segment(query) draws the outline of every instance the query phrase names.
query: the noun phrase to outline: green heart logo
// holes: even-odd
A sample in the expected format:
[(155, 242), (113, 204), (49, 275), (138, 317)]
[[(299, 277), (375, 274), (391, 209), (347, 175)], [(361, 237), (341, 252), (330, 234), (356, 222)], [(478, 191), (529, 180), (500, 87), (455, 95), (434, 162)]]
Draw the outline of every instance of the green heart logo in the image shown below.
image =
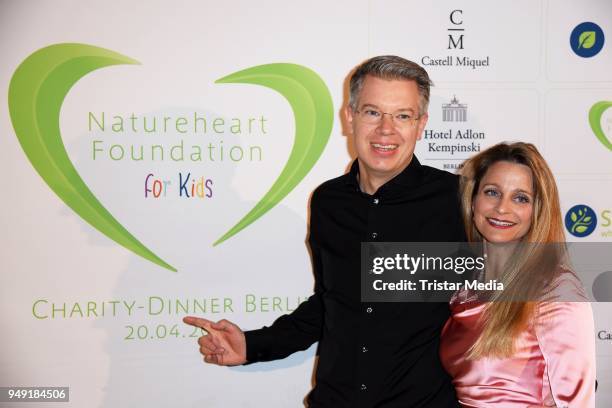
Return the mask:
[(272, 208), (290, 192), (308, 173), (320, 157), (329, 139), (333, 124), (333, 105), (331, 96), (327, 87), (320, 77), (313, 71), (305, 67), (293, 64), (267, 64), (246, 69), (217, 80), (216, 83), (245, 83), (261, 85), (275, 90), (285, 97), (291, 106), (295, 117), (295, 138), (291, 153), (280, 175), (262, 199), (235, 225), (212, 245), (217, 245), (231, 237), (252, 223)]
[(599, 101), (592, 106), (589, 112), (589, 122), (592, 129), (594, 133), (600, 142), (606, 147), (612, 151), (612, 143), (605, 133), (601, 126), (601, 118), (603, 114), (608, 108), (612, 107), (612, 101)]
[[(110, 50), (84, 44), (55, 44), (36, 51), (22, 62), (13, 75), (9, 87), (9, 108), (11, 120), (17, 137), (26, 155), (36, 171), (61, 200), (83, 219), (103, 234), (134, 253), (173, 272), (177, 270), (146, 247), (115, 219), (93, 194), (78, 173), (67, 154), (59, 129), (59, 116), (62, 104), (68, 92), (77, 81), (96, 69), (119, 64), (140, 64), (134, 60)], [(216, 83), (250, 83), (268, 87), (282, 94), (289, 102), (295, 115), (296, 133), (293, 147), (285, 167), (270, 189), (251, 211), (213, 244), (216, 245), (228, 239), (258, 219), (285, 197), (307, 174), (319, 158), (328, 141), (333, 123), (333, 106), (330, 92), (319, 76), (310, 69), (294, 64), (268, 64), (243, 70), (220, 79)]]

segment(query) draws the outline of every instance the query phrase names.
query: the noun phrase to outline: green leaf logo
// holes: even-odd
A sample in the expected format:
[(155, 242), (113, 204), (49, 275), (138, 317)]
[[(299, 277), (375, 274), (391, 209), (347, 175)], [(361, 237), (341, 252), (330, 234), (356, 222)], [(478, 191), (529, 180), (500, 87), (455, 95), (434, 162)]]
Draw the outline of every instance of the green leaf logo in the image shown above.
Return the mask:
[(596, 32), (594, 31), (584, 31), (586, 32), (581, 33), (579, 37), (579, 44), (578, 49), (584, 48), (585, 49), (589, 49), (591, 48), (595, 45), (596, 41)]
[(603, 130), (601, 124), (601, 118), (603, 114), (608, 108), (612, 107), (612, 101), (599, 101), (592, 106), (589, 112), (588, 117), (591, 128), (598, 139), (605, 147), (612, 151), (612, 143)]
[(260, 85), (275, 90), (285, 97), (291, 106), (295, 116), (295, 139), (291, 153), (280, 175), (265, 195), (248, 213), (213, 244), (215, 246), (223, 242), (239, 232), (255, 221), (272, 208), (294, 189), (297, 185), (308, 173), (320, 157), (329, 139), (333, 124), (333, 105), (331, 96), (327, 87), (323, 81), (314, 71), (299, 65), (284, 63), (276, 63), (257, 66), (240, 71), (219, 79), (215, 83), (244, 83)]
[(59, 121), (60, 110), (65, 97), (73, 85), (85, 75), (97, 69), (113, 65), (126, 64), (139, 64), (135, 60), (109, 50), (84, 44), (56, 44), (36, 51), (23, 61), (14, 73), (9, 86), (9, 107), (11, 120), (18, 139), (26, 155), (33, 166), (46, 183), (57, 195), (63, 201), (81, 217), (99, 231), (122, 246), (150, 261), (172, 271), (177, 270), (147, 248), (125, 229), (96, 198), (81, 178), (68, 156), (60, 134)]
[(570, 217), (573, 223), (570, 230), (571, 233), (584, 233), (592, 223), (592, 216), (587, 216), (588, 210), (585, 206), (585, 208), (579, 209), (577, 214), (573, 211), (571, 211)]
[(565, 225), (568, 232), (574, 236), (581, 238), (590, 235), (595, 230), (597, 223), (597, 218), (596, 214), (592, 208), (584, 204), (580, 204), (574, 206), (567, 211), (565, 218)]

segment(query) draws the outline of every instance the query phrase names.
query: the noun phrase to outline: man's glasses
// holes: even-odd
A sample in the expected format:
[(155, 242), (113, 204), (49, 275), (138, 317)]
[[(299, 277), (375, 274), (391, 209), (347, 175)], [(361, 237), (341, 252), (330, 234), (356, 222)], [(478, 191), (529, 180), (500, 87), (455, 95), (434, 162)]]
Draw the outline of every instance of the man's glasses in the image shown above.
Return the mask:
[(359, 116), (360, 119), (365, 123), (373, 125), (377, 125), (381, 123), (384, 115), (390, 115), (394, 124), (399, 127), (411, 127), (421, 116), (416, 116), (404, 111), (400, 111), (392, 113), (383, 112), (374, 108), (368, 107), (355, 111)]

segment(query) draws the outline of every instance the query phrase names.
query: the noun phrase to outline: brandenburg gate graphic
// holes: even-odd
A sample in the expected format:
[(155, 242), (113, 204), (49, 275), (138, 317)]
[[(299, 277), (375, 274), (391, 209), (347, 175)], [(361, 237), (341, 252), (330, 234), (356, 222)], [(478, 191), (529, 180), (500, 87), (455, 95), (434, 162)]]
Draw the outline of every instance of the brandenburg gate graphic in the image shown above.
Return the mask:
[(442, 110), (443, 116), (442, 120), (445, 122), (451, 122), (455, 121), (459, 122), (463, 122), (467, 120), (467, 104), (460, 104), (455, 95), (453, 98), (450, 103), (444, 104), (442, 106)]

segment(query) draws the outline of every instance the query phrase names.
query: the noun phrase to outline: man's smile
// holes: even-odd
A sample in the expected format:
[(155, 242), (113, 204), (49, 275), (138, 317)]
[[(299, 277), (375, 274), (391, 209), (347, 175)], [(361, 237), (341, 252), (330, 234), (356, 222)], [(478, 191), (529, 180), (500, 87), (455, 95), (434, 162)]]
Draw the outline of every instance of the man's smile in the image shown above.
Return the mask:
[(399, 145), (397, 144), (392, 144), (374, 143), (370, 143), (373, 148), (373, 149), (379, 152), (383, 152), (384, 153), (393, 151), (397, 149)]

